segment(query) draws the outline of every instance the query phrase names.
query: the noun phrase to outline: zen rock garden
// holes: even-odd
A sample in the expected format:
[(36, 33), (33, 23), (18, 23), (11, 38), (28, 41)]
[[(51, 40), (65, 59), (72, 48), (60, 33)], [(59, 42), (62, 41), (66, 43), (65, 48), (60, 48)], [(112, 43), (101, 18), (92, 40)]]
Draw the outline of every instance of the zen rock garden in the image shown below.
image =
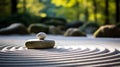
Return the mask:
[[(86, 23), (80, 22), (82, 23), (78, 22), (74, 23), (67, 24), (69, 23), (64, 24), (60, 24), (60, 23), (59, 21), (57, 25), (57, 20), (55, 24), (54, 25), (55, 20), (52, 25), (52, 21), (49, 26), (49, 23), (48, 25), (46, 24), (40, 23), (36, 23), (30, 24), (30, 25), (26, 27), (24, 24), (20, 23), (14, 23), (6, 27), (0, 29), (0, 35), (12, 35), (14, 34), (23, 35), (36, 34), (40, 32), (44, 32), (48, 34), (56, 35), (71, 36), (80, 36), (84, 37), (88, 34), (91, 34), (95, 37), (112, 37), (112, 38), (116, 37), (120, 37), (120, 28), (119, 24), (117, 25), (107, 25), (99, 26), (98, 24), (94, 23)], [(79, 26), (77, 25), (80, 24)], [(48, 21), (47, 22), (48, 24)]]

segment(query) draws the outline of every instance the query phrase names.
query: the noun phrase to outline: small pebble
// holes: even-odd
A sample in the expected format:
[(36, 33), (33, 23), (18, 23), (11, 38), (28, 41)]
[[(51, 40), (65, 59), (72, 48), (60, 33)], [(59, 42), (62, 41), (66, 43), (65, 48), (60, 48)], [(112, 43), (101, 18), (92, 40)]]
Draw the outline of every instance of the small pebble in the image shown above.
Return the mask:
[(41, 32), (37, 34), (36, 37), (40, 40), (44, 40), (46, 38), (47, 34), (43, 32)]

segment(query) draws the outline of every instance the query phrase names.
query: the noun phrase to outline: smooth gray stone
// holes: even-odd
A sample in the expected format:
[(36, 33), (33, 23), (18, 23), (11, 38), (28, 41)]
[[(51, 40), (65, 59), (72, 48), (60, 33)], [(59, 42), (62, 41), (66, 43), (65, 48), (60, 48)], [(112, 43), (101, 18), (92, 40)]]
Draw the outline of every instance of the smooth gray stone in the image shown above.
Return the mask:
[(11, 35), (13, 34), (26, 35), (30, 33), (28, 32), (26, 27), (21, 23), (14, 23), (9, 26), (1, 29), (0, 30), (0, 35)]
[(29, 49), (42, 49), (53, 48), (55, 44), (55, 41), (53, 40), (40, 40), (36, 39), (33, 39), (29, 40), (25, 42), (25, 46)]
[(64, 34), (64, 36), (86, 36), (86, 34), (82, 32), (77, 28), (69, 28), (69, 30), (68, 28)]
[(43, 32), (48, 33), (49, 27), (48, 26), (44, 24), (37, 23), (35, 24), (30, 24), (28, 28), (28, 31), (31, 33), (36, 33)]

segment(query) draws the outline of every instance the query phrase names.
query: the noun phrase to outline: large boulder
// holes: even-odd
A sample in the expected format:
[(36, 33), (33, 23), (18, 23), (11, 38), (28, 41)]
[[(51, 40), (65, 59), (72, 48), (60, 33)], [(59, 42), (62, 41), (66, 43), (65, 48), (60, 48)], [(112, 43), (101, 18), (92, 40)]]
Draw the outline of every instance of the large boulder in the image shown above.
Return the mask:
[(90, 34), (94, 33), (99, 27), (100, 26), (96, 23), (92, 23), (88, 22), (90, 23), (86, 23), (82, 26), (78, 28), (83, 32)]
[(120, 37), (120, 27), (119, 27), (115, 25), (103, 25), (105, 26), (101, 26), (94, 34), (95, 37)]
[(29, 25), (28, 30), (30, 33), (34, 33), (43, 32), (48, 33), (49, 29), (49, 27), (48, 26), (44, 24), (36, 23), (37, 24), (33, 24)]
[(0, 29), (0, 35), (5, 35), (18, 34), (22, 35), (29, 34), (26, 27), (22, 24), (20, 23), (13, 23), (15, 24), (11, 24), (10, 26)]
[(79, 30), (80, 29), (74, 28), (69, 28), (64, 34), (64, 36), (85, 36), (87, 35)]

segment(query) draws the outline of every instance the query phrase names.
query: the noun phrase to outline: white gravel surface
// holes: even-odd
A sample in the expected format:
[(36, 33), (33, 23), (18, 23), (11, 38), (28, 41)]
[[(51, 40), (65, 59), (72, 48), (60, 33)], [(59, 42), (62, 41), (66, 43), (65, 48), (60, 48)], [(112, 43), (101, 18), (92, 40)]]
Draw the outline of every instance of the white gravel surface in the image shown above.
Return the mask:
[(0, 67), (42, 67), (40, 66), (45, 67), (82, 67), (80, 66), (85, 67), (120, 67), (120, 38), (95, 38), (91, 36), (85, 37), (68, 37), (60, 36), (48, 35), (46, 39), (53, 40), (55, 40), (56, 43), (54, 48), (52, 49), (26, 49), (24, 44), (26, 40), (30, 39), (34, 39), (36, 38), (35, 35), (20, 36), (18, 35), (14, 35), (10, 36), (0, 36)]
[[(91, 36), (83, 37), (66, 37), (58, 35), (54, 36), (56, 35), (47, 35), (46, 40), (48, 39), (49, 40), (55, 40), (56, 44), (56, 46), (80, 46), (78, 45), (83, 46), (88, 46), (93, 45), (97, 46), (110, 47), (120, 49), (120, 38), (95, 38)], [(29, 39), (36, 39), (35, 35), (27, 35), (23, 36), (17, 35), (14, 35), (10, 36), (0, 36), (0, 45), (11, 45), (24, 46), (25, 41)]]

